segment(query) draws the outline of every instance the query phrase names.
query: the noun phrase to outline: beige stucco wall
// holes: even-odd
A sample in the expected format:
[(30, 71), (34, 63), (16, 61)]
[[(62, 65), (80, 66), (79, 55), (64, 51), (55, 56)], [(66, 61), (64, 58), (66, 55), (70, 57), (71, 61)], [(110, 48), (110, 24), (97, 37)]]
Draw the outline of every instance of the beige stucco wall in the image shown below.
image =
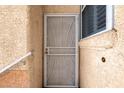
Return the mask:
[(43, 47), (43, 11), (42, 6), (29, 6), (30, 10), (29, 14), (30, 14), (29, 22), (30, 26), (29, 25), (28, 41), (29, 41), (28, 44), (28, 48), (29, 50), (33, 50), (33, 57), (34, 58), (30, 59), (30, 66), (29, 64), (30, 68), (29, 70), (30, 74), (30, 87), (42, 87), (42, 82), (43, 84), (42, 79), (43, 79), (42, 77), (43, 73), (42, 75), (43, 58), (42, 60), (43, 56), (43, 49), (42, 51)]
[[(27, 6), (0, 6), (0, 68), (1, 68), (6, 65), (9, 64), (27, 53), (27, 36), (28, 16), (28, 12), (29, 10)], [(29, 87), (29, 79), (28, 66), (28, 62), (24, 62), (20, 64), (19, 64), (15, 67), (11, 69), (11, 71), (0, 74), (0, 87)]]
[[(27, 36), (26, 31), (27, 33), (28, 17), (28, 12), (27, 14), (28, 9), (27, 6), (0, 6), (0, 66), (5, 65), (10, 63), (16, 59), (24, 55), (27, 51)], [(23, 65), (25, 70), (26, 64), (25, 66)]]
[(78, 5), (45, 5), (44, 8), (44, 13), (80, 13), (80, 6)]
[(23, 62), (19, 64), (18, 64), (9, 71), (2, 74), (0, 74), (0, 87), (42, 87), (42, 40), (43, 18), (42, 7), (40, 6), (0, 6), (0, 67), (2, 67), (8, 64), (9, 64), (22, 56), (23, 56), (28, 52), (33, 50), (33, 56), (29, 57)]
[[(113, 30), (109, 32), (83, 40), (80, 41), (80, 87), (116, 87), (124, 87), (124, 79), (123, 81), (124, 75), (124, 63), (123, 65), (124, 59), (124, 30), (123, 32), (124, 26), (124, 16), (123, 18), (124, 12), (124, 6), (115, 6), (114, 9), (114, 17), (115, 21), (114, 23), (114, 27), (116, 30)], [(103, 63), (101, 60), (102, 57), (105, 57), (106, 61), (106, 62)], [(117, 32), (115, 31), (117, 30)]]

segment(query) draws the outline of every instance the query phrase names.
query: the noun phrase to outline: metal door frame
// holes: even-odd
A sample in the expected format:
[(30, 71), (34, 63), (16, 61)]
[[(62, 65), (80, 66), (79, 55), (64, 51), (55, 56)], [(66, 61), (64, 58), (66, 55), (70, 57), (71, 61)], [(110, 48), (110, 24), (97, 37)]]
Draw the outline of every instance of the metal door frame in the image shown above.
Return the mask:
[[(78, 48), (79, 34), (79, 13), (71, 14), (73, 13), (67, 13), (69, 14), (65, 13), (60, 14), (62, 13), (46, 13), (48, 14), (44, 14), (44, 81), (43, 79), (44, 85), (43, 83), (44, 87), (78, 87), (79, 85), (79, 75), (78, 77), (79, 69), (79, 65), (78, 67), (79, 63), (79, 57), (78, 59), (79, 55), (78, 56), (79, 53)], [(46, 65), (47, 61), (46, 63), (47, 59), (46, 61), (47, 56), (46, 58), (47, 55), (45, 54), (45, 50), (47, 46), (46, 43), (47, 45), (47, 17), (49, 16), (74, 16), (75, 18), (75, 28), (76, 32), (75, 30), (76, 34), (75, 32), (76, 38), (75, 54), (76, 53), (75, 57), (76, 55), (75, 60), (76, 64), (75, 65), (75, 85), (74, 86), (60, 85), (47, 85), (47, 63)]]

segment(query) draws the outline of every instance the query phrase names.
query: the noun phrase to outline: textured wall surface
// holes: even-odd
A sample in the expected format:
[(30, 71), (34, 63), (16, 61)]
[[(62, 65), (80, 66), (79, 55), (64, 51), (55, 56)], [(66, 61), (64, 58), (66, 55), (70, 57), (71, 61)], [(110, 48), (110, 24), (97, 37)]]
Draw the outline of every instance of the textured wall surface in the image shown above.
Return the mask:
[[(27, 46), (26, 48), (27, 40), (27, 35), (26, 33), (27, 29), (28, 13), (27, 14), (28, 9), (27, 6), (0, 6), (0, 67), (1, 67), (14, 61), (18, 58), (22, 56), (27, 52), (26, 50)], [(24, 70), (26, 67), (27, 66), (24, 66)], [(22, 65), (21, 68), (23, 67)]]
[[(28, 14), (28, 7), (26, 6), (0, 6), (0, 68), (1, 68), (6, 65), (9, 64), (27, 53), (27, 36)], [(0, 87), (29, 87), (29, 75), (27, 71), (28, 69), (28, 62), (25, 62), (25, 64), (23, 63), (19, 64), (13, 68), (12, 69), (12, 70), (7, 73), (7, 72), (4, 73), (0, 75)]]
[(12, 71), (10, 71), (6, 73), (0, 75), (0, 87), (4, 88), (2, 87), (7, 88), (5, 87), (11, 88), (9, 87), (14, 88), (25, 88), (31, 86), (28, 84), (30, 84), (29, 80), (29, 76), (27, 70), (15, 70), (17, 71), (14, 70)]
[(80, 13), (80, 6), (76, 5), (47, 5), (45, 6), (44, 7), (44, 12), (47, 13)]
[[(114, 28), (118, 31), (116, 32), (113, 30), (109, 32), (96, 36), (93, 37), (85, 40), (81, 40), (80, 43), (80, 87), (115, 87), (113, 88), (120, 87), (124, 87), (124, 79), (123, 81), (124, 75), (124, 63), (123, 65), (124, 59), (124, 30), (123, 32), (124, 26), (124, 16), (123, 18), (124, 12), (124, 6), (115, 6), (114, 11), (114, 17), (115, 21), (114, 24)], [(102, 57), (105, 57), (106, 61), (106, 62), (103, 63), (101, 60)]]
[(29, 6), (30, 8), (30, 13), (29, 11), (30, 17), (29, 19), (30, 23), (28, 35), (28, 48), (29, 50), (33, 50), (34, 51), (33, 55), (33, 59), (31, 59), (29, 65), (30, 63), (29, 67), (30, 65), (29, 73), (30, 71), (30, 87), (42, 87), (42, 58), (43, 54), (42, 56), (43, 51), (42, 53), (43, 43), (42, 45), (43, 41), (43, 15), (42, 6)]

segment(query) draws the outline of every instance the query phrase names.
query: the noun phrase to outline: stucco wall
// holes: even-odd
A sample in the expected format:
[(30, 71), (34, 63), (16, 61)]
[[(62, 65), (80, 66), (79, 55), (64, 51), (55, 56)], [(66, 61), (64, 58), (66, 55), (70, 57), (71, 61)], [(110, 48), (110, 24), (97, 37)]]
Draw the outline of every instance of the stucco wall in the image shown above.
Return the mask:
[[(28, 7), (26, 6), (0, 6), (0, 68), (1, 68), (6, 65), (9, 64), (27, 53), (27, 34), (28, 16)], [(28, 69), (28, 62), (24, 62), (24, 63), (19, 64), (15, 67), (11, 69), (11, 71), (0, 74), (0, 87), (29, 87), (29, 75), (27, 71)]]
[(42, 59), (43, 57), (42, 52), (43, 54), (42, 50), (43, 52), (42, 48), (43, 50), (43, 13), (42, 6), (29, 6), (30, 10), (29, 15), (30, 13), (29, 24), (30, 24), (28, 36), (28, 48), (29, 50), (33, 50), (33, 57), (34, 58), (30, 59), (29, 67), (30, 66), (29, 70), (30, 74), (30, 87), (42, 87), (42, 71), (43, 59)]
[(80, 13), (80, 6), (76, 5), (45, 5), (44, 8), (44, 13)]
[[(124, 59), (124, 30), (123, 32), (124, 26), (124, 19), (123, 14), (124, 16), (124, 6), (115, 6), (114, 11), (114, 18), (115, 20), (114, 24), (114, 28), (118, 31), (113, 30), (109, 32), (87, 39), (83, 40), (80, 41), (80, 87), (116, 87), (124, 87), (124, 79), (123, 81), (124, 75), (124, 63), (123, 65)], [(100, 58), (105, 57), (106, 61), (107, 62), (102, 62)]]
[(21, 63), (10, 69), (10, 71), (0, 74), (0, 87), (42, 87), (42, 31), (43, 23), (42, 25), (43, 20), (42, 7), (40, 6), (0, 6), (0, 60), (0, 67), (2, 67), (8, 64), (9, 64), (22, 56), (23, 56), (28, 52), (33, 50), (33, 56), (29, 57)]

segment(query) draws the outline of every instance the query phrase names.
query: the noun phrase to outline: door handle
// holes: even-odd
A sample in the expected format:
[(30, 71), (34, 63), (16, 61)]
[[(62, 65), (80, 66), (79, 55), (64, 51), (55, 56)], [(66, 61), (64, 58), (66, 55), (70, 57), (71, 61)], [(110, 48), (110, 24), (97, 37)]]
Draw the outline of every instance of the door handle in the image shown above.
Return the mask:
[(48, 54), (48, 48), (45, 49), (45, 54)]

